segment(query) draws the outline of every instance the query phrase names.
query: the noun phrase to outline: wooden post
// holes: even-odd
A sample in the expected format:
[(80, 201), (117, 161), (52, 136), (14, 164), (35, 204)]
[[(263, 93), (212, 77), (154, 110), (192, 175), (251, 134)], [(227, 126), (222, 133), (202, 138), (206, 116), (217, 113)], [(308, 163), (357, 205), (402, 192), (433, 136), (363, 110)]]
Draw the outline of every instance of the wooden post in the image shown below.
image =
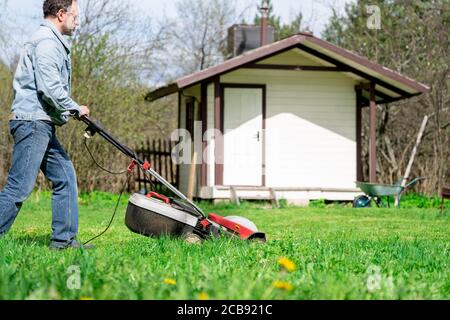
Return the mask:
[[(152, 150), (151, 155), (152, 156), (151, 163), (154, 169), (156, 169), (157, 161), (155, 150), (156, 150), (156, 140), (153, 140), (152, 143), (152, 149), (148, 149), (151, 150)], [(152, 181), (155, 181), (153, 177), (152, 176)]]
[(362, 90), (358, 88), (356, 90), (356, 169), (357, 181), (363, 181), (362, 166), (362, 153), (361, 149), (362, 131)]
[(160, 164), (159, 171), (160, 175), (162, 175), (164, 177), (163, 157), (164, 147), (163, 140), (161, 139), (159, 139), (159, 146), (158, 150), (159, 156), (159, 166)]
[(208, 128), (207, 127), (207, 84), (202, 82), (201, 87), (201, 108), (202, 130), (202, 138), (201, 169), (201, 178), (200, 185), (203, 187), (207, 185), (207, 165), (205, 157), (205, 151), (207, 147), (207, 141), (202, 140), (205, 138), (205, 134)]
[(370, 84), (370, 124), (369, 147), (369, 183), (377, 183), (376, 170), (377, 159), (376, 150), (376, 128), (377, 122), (376, 111), (377, 105), (376, 107), (375, 88), (375, 83), (372, 81)]
[[(142, 189), (141, 184), (142, 183), (141, 178), (141, 169), (139, 167), (136, 169), (137, 173), (138, 187), (139, 193)], [(143, 151), (143, 148), (142, 149)]]
[(171, 157), (171, 141), (169, 140), (167, 141), (168, 149), (166, 157), (166, 162), (168, 173), (168, 177), (170, 180), (171, 184), (175, 184), (173, 182), (172, 174)]
[(163, 177), (169, 181), (170, 181), (167, 163), (166, 153), (167, 147), (167, 141), (165, 140), (163, 140), (163, 151), (162, 160), (164, 168), (164, 174), (166, 175)]
[(222, 105), (221, 96), (220, 77), (217, 77), (214, 81), (214, 90), (215, 94), (214, 107), (214, 117), (215, 129), (221, 132), (222, 136), (220, 137), (215, 136), (215, 185), (223, 185), (223, 167), (224, 147), (223, 142), (222, 121)]
[[(178, 166), (174, 164), (173, 160), (172, 162), (172, 158), (170, 155), (170, 163), (173, 180), (173, 184), (178, 187), (179, 180), (178, 179)], [(170, 153), (171, 153), (176, 144), (176, 142), (171, 142), (171, 146)]]
[(236, 204), (236, 205), (240, 206), (240, 201), (238, 195), (237, 197), (237, 192), (235, 187), (234, 186), (230, 186), (230, 188), (231, 200), (235, 202)]
[(197, 152), (194, 150), (192, 154), (191, 164), (190, 169), (188, 184), (188, 188), (187, 197), (191, 200), (193, 200), (195, 184), (196, 182), (196, 166)]

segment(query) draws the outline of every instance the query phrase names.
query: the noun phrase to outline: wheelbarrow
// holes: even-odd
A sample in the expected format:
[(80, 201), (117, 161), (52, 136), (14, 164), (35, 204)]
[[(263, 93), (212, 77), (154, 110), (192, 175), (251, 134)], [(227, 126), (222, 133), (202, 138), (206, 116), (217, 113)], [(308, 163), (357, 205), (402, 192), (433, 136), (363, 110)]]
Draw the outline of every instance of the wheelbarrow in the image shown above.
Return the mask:
[[(389, 199), (391, 195), (398, 199), (397, 203), (397, 207), (400, 207), (400, 200), (402, 195), (406, 190), (414, 185), (421, 180), (425, 179), (425, 177), (419, 177), (414, 179), (409, 182), (404, 186), (401, 185), (403, 178), (399, 180), (396, 184), (392, 185), (386, 184), (381, 184), (362, 182), (356, 182), (357, 187), (359, 187), (365, 194), (356, 197), (353, 202), (353, 208), (363, 208), (370, 207), (373, 199), (377, 206), (378, 207), (390, 207), (390, 203)], [(385, 202), (382, 197), (387, 197)]]

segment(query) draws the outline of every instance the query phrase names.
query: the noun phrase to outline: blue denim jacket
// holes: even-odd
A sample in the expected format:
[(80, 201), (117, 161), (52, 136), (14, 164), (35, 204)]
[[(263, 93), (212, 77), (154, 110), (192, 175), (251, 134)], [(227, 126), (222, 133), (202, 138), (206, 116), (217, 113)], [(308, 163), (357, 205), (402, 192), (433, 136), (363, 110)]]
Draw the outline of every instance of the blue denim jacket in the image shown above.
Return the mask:
[(62, 35), (50, 21), (44, 20), (39, 28), (25, 45), (20, 57), (13, 83), (15, 97), (11, 109), (11, 120), (25, 120), (29, 121), (42, 120), (50, 121), (57, 125), (61, 126), (68, 121), (70, 113), (76, 113), (81, 111), (79, 105), (70, 98), (71, 65), (70, 52), (70, 46)]

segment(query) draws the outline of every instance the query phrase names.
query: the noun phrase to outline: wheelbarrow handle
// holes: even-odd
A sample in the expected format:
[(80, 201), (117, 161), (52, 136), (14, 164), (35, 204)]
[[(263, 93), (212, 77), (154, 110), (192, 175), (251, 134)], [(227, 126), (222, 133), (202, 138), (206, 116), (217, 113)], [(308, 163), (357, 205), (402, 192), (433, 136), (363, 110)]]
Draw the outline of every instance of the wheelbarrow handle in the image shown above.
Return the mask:
[(423, 180), (427, 178), (428, 177), (420, 177), (416, 178), (411, 181), (407, 184), (405, 185), (404, 189), (406, 189), (412, 186), (421, 180)]

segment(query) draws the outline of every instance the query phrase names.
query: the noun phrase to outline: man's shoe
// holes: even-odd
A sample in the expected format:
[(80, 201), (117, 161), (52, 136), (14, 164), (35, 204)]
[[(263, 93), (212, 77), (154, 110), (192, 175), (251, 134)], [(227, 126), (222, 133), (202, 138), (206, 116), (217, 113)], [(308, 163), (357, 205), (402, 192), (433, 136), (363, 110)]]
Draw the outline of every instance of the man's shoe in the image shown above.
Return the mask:
[(85, 250), (93, 249), (96, 247), (92, 244), (89, 244), (83, 245), (79, 242), (76, 240), (72, 240), (69, 244), (65, 243), (57, 242), (52, 241), (49, 246), (49, 249), (52, 250), (56, 250), (75, 249), (79, 249), (81, 248)]

